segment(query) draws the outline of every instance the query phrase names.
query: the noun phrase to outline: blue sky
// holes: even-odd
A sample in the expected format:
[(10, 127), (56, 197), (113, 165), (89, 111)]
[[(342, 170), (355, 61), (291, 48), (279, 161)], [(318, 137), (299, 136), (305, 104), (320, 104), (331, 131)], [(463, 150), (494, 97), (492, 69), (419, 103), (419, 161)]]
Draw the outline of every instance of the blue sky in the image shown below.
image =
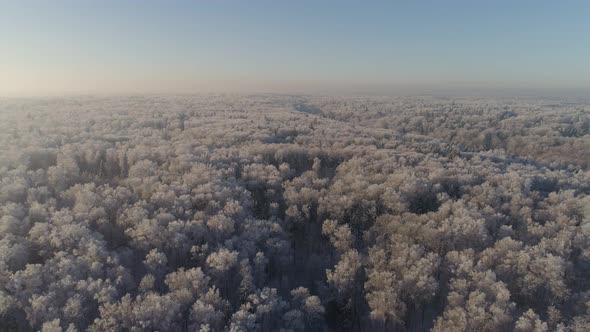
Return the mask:
[(580, 1), (277, 1), (31, 1), (0, 2), (0, 74), (0, 95), (9, 95), (178, 92), (185, 93), (213, 90), (286, 90), (344, 88), (354, 91), (355, 87), (443, 87), (536, 87), (550, 89), (590, 89), (590, 1)]

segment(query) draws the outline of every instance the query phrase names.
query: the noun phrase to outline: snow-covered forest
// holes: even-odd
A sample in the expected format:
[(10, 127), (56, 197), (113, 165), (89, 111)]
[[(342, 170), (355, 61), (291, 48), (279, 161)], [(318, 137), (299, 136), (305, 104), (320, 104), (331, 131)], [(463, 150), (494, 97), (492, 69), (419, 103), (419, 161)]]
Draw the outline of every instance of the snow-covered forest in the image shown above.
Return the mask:
[(590, 105), (577, 101), (522, 98), (328, 97), (268, 95), (204, 95), (200, 96), (43, 99), (0, 99), (0, 331), (520, 331), (590, 331)]

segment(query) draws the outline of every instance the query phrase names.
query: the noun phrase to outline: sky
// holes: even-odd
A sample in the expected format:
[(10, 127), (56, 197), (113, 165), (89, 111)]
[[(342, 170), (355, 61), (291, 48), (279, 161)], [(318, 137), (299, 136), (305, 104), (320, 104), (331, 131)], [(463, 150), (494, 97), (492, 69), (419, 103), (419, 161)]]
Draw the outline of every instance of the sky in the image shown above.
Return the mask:
[(331, 91), (364, 92), (426, 91), (440, 89), (530, 89), (590, 91), (590, 1), (501, 0), (437, 1), (280, 1), (228, 1), (150, 1), (107, 0), (97, 1), (60, 1), (0, 0), (0, 96), (92, 94), (233, 92), (327, 92)]

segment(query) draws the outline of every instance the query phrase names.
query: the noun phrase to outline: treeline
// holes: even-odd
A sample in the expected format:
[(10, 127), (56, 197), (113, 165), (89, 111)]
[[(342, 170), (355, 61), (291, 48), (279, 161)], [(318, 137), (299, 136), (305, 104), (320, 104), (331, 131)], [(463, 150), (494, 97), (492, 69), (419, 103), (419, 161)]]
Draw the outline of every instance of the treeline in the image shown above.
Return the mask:
[(590, 327), (590, 142), (587, 105), (525, 100), (449, 100), (425, 98), (330, 98), (273, 96), (136, 97), (108, 99), (1, 100), (0, 110), (0, 331), (426, 331), (587, 331)]
[(322, 114), (327, 117), (371, 127), (386, 128), (404, 134), (426, 135), (454, 145), (463, 151), (473, 152), (490, 151), (518, 156), (539, 162), (549, 166), (586, 168), (590, 167), (590, 142), (587, 138), (590, 133), (589, 105), (580, 103), (547, 101), (536, 99), (507, 100), (489, 99), (458, 99), (445, 100), (429, 98), (312, 98), (308, 104), (322, 110)]

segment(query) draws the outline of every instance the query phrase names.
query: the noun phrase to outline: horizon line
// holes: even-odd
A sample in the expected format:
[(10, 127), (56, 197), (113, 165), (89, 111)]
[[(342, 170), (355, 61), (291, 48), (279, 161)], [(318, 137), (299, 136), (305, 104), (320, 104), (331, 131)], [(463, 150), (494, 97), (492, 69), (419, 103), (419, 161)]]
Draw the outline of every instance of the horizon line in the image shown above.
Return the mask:
[(16, 89), (12, 91), (0, 91), (0, 98), (44, 98), (48, 97), (121, 96), (193, 95), (212, 94), (240, 94), (319, 95), (365, 95), (369, 96), (430, 95), (459, 95), (472, 96), (476, 95), (493, 96), (520, 96), (529, 95), (533, 96), (546, 95), (557, 96), (562, 95), (570, 97), (578, 95), (587, 96), (590, 91), (590, 86), (582, 84), (555, 84), (549, 85), (536, 82), (516, 81), (507, 82), (495, 81), (481, 81), (411, 82), (359, 81), (355, 82), (338, 80), (249, 80), (212, 80), (170, 81), (159, 84), (152, 82), (142, 82), (145, 86), (136, 88), (116, 86), (109, 89), (96, 86), (83, 85), (78, 89), (65, 88), (47, 89), (37, 89), (38, 93), (23, 89)]

